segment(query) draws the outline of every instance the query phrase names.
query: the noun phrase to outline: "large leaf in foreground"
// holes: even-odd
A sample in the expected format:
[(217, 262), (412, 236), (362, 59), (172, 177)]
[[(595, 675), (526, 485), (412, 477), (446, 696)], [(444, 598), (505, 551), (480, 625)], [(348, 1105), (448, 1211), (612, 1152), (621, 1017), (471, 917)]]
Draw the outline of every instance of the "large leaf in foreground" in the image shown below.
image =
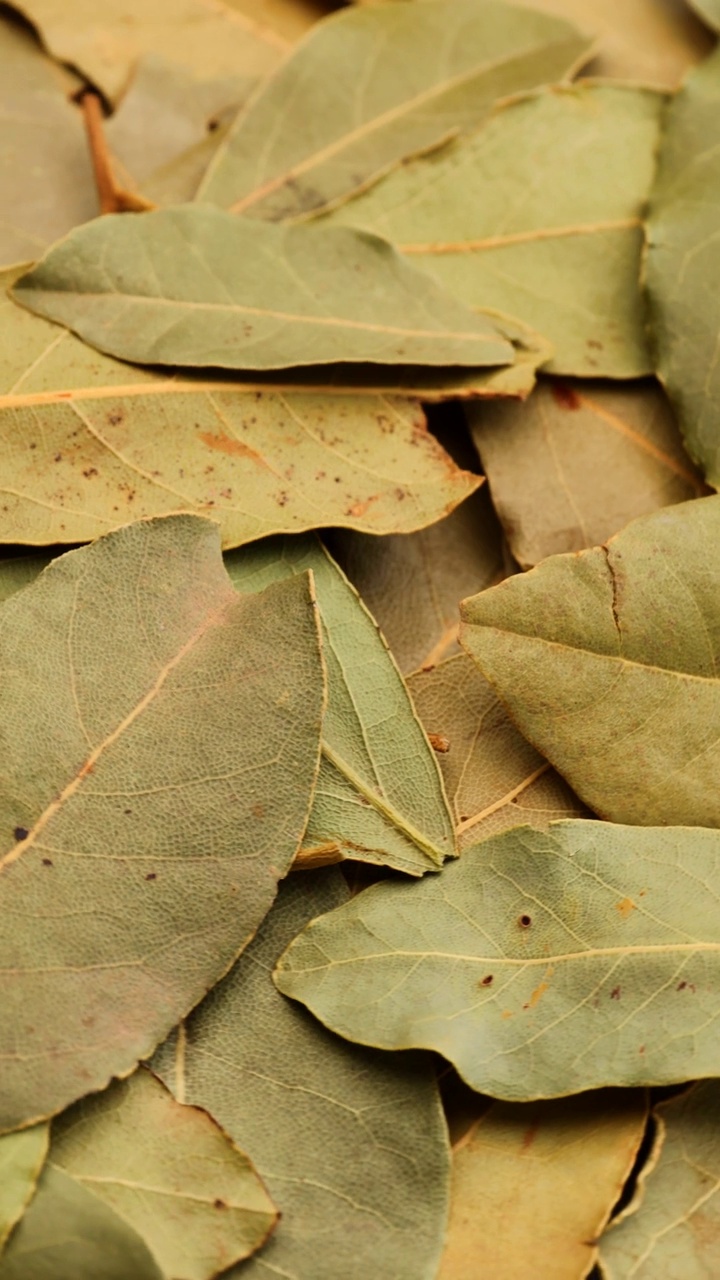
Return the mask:
[(720, 497), (713, 496), (674, 506), (635, 521), (603, 547), (548, 559), (535, 568), (463, 603), (461, 641), (496, 690), (522, 733), (546, 756), (594, 811), (615, 822), (720, 826), (718, 715), (720, 711)]
[(73, 335), (18, 307), (0, 290), (0, 425), (4, 441), (0, 484), (0, 541), (42, 544), (88, 540), (129, 519), (184, 509), (211, 515), (221, 523), (224, 546), (234, 546), (269, 534), (337, 524), (378, 533), (409, 531), (437, 520), (478, 486), (478, 479), (458, 470), (428, 432), (419, 406), (379, 394), (334, 394), (335, 389), (287, 391), (269, 385), (172, 377), (128, 366), (92, 350)]
[(602, 1237), (600, 1255), (605, 1280), (660, 1280), (664, 1277), (677, 1277), (682, 1280), (710, 1280), (717, 1272), (720, 1225), (720, 1088), (716, 1079), (695, 1085), (690, 1091), (658, 1106), (655, 1112), (658, 1128), (654, 1158), (641, 1175), (642, 1196), (623, 1218)]
[(307, 577), (280, 583), (259, 596), (239, 598), (222, 565), (217, 527), (193, 516), (137, 523), (53, 562), (35, 583), (5, 602), (0, 611), (0, 665), (3, 671), (2, 749), (4, 770), (0, 815), (5, 850), (0, 860), (0, 911), (5, 922), (0, 949), (0, 1050), (4, 1062), (0, 1087), (0, 1129), (10, 1129), (55, 1112), (118, 1074), (127, 1074), (227, 970), (266, 914), (304, 830), (317, 768), (323, 684), (311, 588)]
[(500, 108), (480, 130), (438, 153), (414, 161), (328, 216), (327, 222), (351, 224), (389, 238), (408, 258), (474, 309), (490, 307), (517, 317), (552, 341), (555, 356), (548, 367), (559, 373), (629, 378), (651, 371), (639, 278), (642, 235), (641, 219), (652, 180), (663, 96), (647, 89), (590, 85), (555, 87)]
[(331, 870), (292, 876), (281, 887), (277, 902), (244, 956), (190, 1018), (181, 1032), (159, 1050), (152, 1063), (179, 1097), (206, 1107), (252, 1158), (281, 1212), (281, 1223), (265, 1248), (231, 1275), (241, 1280), (290, 1275), (295, 1280), (363, 1280), (390, 1275), (395, 1280), (434, 1280), (444, 1237), (449, 1189), (449, 1156), (446, 1131), (431, 1064), (415, 1057), (389, 1057), (345, 1044), (330, 1035), (275, 991), (269, 974), (280, 952), (308, 920), (346, 900), (348, 891), (341, 874)]
[(321, 211), (361, 189), (411, 155), (425, 151), (484, 118), (496, 99), (563, 78), (587, 55), (591, 40), (563, 21), (485, 0), (481, 5), (475, 0), (427, 0), (421, 5), (388, 2), (372, 10), (341, 12), (315, 27), (241, 111), (236, 122), (217, 153), (199, 190), (199, 198), (257, 217), (279, 220)]
[(36, 267), (20, 278), (12, 293), (31, 310), (69, 327), (91, 345), (114, 356), (142, 363), (252, 370), (274, 369), (336, 361), (473, 366), (513, 363), (513, 349), (487, 318), (476, 316), (422, 273), (409, 266), (386, 241), (350, 228), (278, 227), (197, 204), (134, 215), (111, 215), (77, 229), (51, 249)]
[(583, 549), (603, 542), (635, 518), (662, 507), (701, 495), (706, 489), (687, 457), (670, 407), (661, 389), (649, 382), (611, 388), (599, 383), (567, 383), (554, 380), (540, 383), (527, 405), (468, 406), (468, 419), (512, 553), (523, 567), (530, 567), (550, 555)]
[(449, 1058), (472, 1089), (515, 1101), (565, 1095), (599, 1086), (667, 1083), (716, 1073), (718, 1066), (720, 922), (716, 887), (720, 873), (720, 833), (700, 829), (623, 827), (587, 821), (554, 823), (546, 834), (526, 827), (500, 834), (446, 867), (441, 876), (408, 883), (378, 883), (337, 910), (309, 925), (287, 950), (274, 974), (280, 991), (302, 1001), (331, 1029), (352, 1040), (387, 1049), (430, 1048)]
[(715, 285), (720, 269), (720, 244), (716, 235), (720, 210), (720, 51), (716, 51), (702, 66), (693, 72), (667, 111), (655, 185), (652, 194), (647, 226), (648, 246), (645, 273), (658, 373), (677, 411), (688, 450), (714, 486), (720, 486), (720, 375), (716, 361), (720, 318), (720, 303)]
[(321, 764), (312, 808), (299, 857), (306, 866), (348, 858), (382, 864), (417, 875), (437, 868), (456, 851), (453, 827), (437, 763), (396, 666), (373, 619), (342, 572), (315, 538), (273, 539), (227, 555), (225, 563), (231, 578), (239, 591), (257, 591), (290, 575), (313, 573), (321, 621), (328, 686), (328, 702), (323, 723)]
[(24, 1212), (33, 1195), (46, 1158), (49, 1141), (49, 1129), (45, 1123), (15, 1133), (5, 1134), (0, 1139), (0, 1254), (9, 1235)]
[(521, 1280), (533, 1276), (555, 1280), (576, 1280), (587, 1275), (598, 1253), (594, 1242), (605, 1225), (629, 1174), (644, 1132), (648, 1107), (642, 1092), (613, 1090), (526, 1105), (493, 1103), (454, 1148), (451, 1208), (447, 1241), (437, 1280)]
[(140, 1068), (129, 1078), (74, 1105), (54, 1123), (49, 1161), (113, 1210), (143, 1238), (164, 1274), (174, 1280), (208, 1280), (256, 1250), (264, 1243), (278, 1218), (275, 1209), (246, 1156), (235, 1146), (206, 1111), (178, 1103), (149, 1071)]

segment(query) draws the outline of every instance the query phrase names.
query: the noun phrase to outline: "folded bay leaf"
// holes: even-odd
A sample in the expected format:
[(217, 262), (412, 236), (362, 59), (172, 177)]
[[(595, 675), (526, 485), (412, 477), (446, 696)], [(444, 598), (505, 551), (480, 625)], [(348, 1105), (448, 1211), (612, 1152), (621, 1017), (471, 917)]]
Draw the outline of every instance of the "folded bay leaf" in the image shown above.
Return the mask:
[(210, 522), (181, 516), (137, 523), (54, 561), (37, 581), (5, 602), (0, 611), (0, 665), (4, 673), (2, 726), (4, 777), (0, 806), (4, 851), (0, 863), (0, 909), (5, 923), (0, 950), (4, 980), (0, 987), (0, 1129), (12, 1129), (49, 1115), (134, 1067), (225, 972), (252, 936), (294, 857), (306, 823), (317, 769), (324, 685), (311, 584), (306, 576), (278, 584), (257, 596), (238, 597), (221, 563), (218, 529)]
[(720, 250), (716, 234), (720, 204), (720, 51), (716, 51), (692, 74), (667, 109), (655, 184), (651, 194), (647, 225), (648, 244), (645, 268), (651, 330), (654, 342), (657, 371), (676, 410), (688, 451), (714, 487), (720, 486), (720, 379), (716, 360), (720, 315), (720, 306), (714, 284), (720, 269)]
[(272, 384), (173, 376), (127, 366), (90, 349), (75, 336), (18, 307), (0, 291), (0, 416), (4, 445), (0, 493), (0, 541), (41, 544), (88, 540), (132, 518), (183, 510), (211, 515), (221, 523), (224, 544), (231, 547), (276, 532), (291, 532), (327, 524), (383, 533), (412, 530), (437, 520), (476, 488), (479, 480), (455, 467), (427, 430), (420, 407), (376, 392), (359, 394), (297, 386), (297, 394)]
[(717, 669), (720, 627), (720, 497), (713, 496), (673, 506), (634, 521), (604, 547), (550, 558), (526, 574), (517, 576), (463, 603), (460, 641), (495, 688), (521, 732), (546, 756), (593, 811), (613, 821), (651, 825), (656, 823), (720, 826), (720, 798), (717, 785), (720, 751), (716, 730), (720, 693)]
[(642, 1192), (634, 1212), (629, 1212), (603, 1235), (600, 1248), (602, 1272), (606, 1280), (653, 1280), (676, 1275), (684, 1280), (707, 1280), (716, 1273), (720, 1227), (720, 1090), (717, 1079), (695, 1084), (689, 1091), (657, 1106), (654, 1112), (658, 1127), (654, 1157), (640, 1176)]
[(296, 866), (311, 866), (346, 858), (386, 865), (417, 876), (437, 868), (455, 852), (454, 830), (436, 758), (418, 720), (403, 681), (374, 620), (334, 561), (315, 537), (270, 539), (225, 556), (225, 566), (238, 591), (256, 591), (291, 575), (313, 573), (321, 621), (328, 686), (328, 702), (323, 723), (321, 762), (313, 804)]
[(386, 241), (351, 228), (283, 227), (235, 216), (204, 205), (185, 205), (129, 217), (119, 214), (98, 219), (61, 240), (13, 288), (14, 297), (36, 313), (67, 326), (100, 351), (139, 363), (259, 370), (344, 361), (381, 363), (477, 366), (513, 364), (513, 348), (487, 317), (476, 316), (426, 275), (409, 266)]
[(672, 411), (662, 390), (649, 381), (614, 387), (592, 382), (542, 381), (526, 405), (467, 406), (468, 421), (488, 479), (494, 503), (515, 558), (525, 569), (552, 554), (579, 550), (604, 542), (630, 521), (651, 511), (704, 494), (705, 487), (685, 452)]
[(430, 1048), (448, 1058), (471, 1088), (503, 1099), (521, 1101), (572, 1094), (596, 1087), (671, 1083), (716, 1074), (718, 1062), (720, 920), (715, 889), (720, 873), (720, 833), (703, 829), (626, 827), (582, 820), (554, 823), (546, 833), (520, 827), (491, 838), (444, 869), (442, 875), (412, 882), (378, 883), (306, 927), (285, 952), (274, 973), (279, 990), (303, 1002), (326, 1026), (352, 1041), (385, 1049)]
[(299, 1280), (363, 1280), (387, 1276), (397, 1280), (435, 1280), (445, 1229), (449, 1190), (449, 1145), (432, 1064), (420, 1056), (391, 1057), (351, 1046), (328, 1034), (275, 990), (270, 973), (279, 953), (308, 920), (346, 900), (349, 892), (341, 874), (333, 869), (292, 876), (281, 887), (276, 903), (243, 957), (186, 1022), (182, 1031), (159, 1049), (152, 1064), (176, 1095), (206, 1108), (251, 1158), (281, 1211), (280, 1224), (263, 1250), (229, 1273), (228, 1280), (259, 1280), (280, 1275)]
[(653, 90), (589, 83), (544, 90), (498, 109), (483, 127), (440, 152), (415, 160), (323, 219), (324, 224), (357, 226), (391, 239), (408, 258), (473, 308), (493, 308), (519, 318), (550, 340), (555, 351), (549, 369), (566, 374), (627, 378), (650, 372), (653, 364), (647, 348), (639, 276), (643, 237), (641, 220), (653, 176), (663, 96)]
[(273, 1204), (249, 1161), (204, 1109), (180, 1105), (150, 1072), (142, 1068), (126, 1079), (75, 1104), (53, 1123), (48, 1166), (67, 1175), (112, 1210), (137, 1233), (146, 1244), (167, 1280), (210, 1280), (263, 1245), (278, 1219)]
[(46, 1158), (49, 1141), (49, 1128), (45, 1123), (24, 1130), (3, 1135), (0, 1139), (0, 1256), (11, 1232), (21, 1218), (33, 1196)]
[(591, 41), (566, 22), (525, 10), (518, 12), (493, 0), (428, 0), (420, 6), (389, 2), (371, 10), (346, 10), (317, 25), (249, 101), (215, 156), (199, 191), (199, 198), (256, 217), (279, 220), (320, 212), (368, 185), (409, 156), (428, 150), (484, 118), (496, 99), (562, 78), (587, 57)]
[(595, 1241), (606, 1223), (628, 1177), (644, 1133), (649, 1108), (643, 1091), (608, 1090), (565, 1099), (520, 1105), (497, 1102), (484, 1112), (454, 1149), (450, 1220), (438, 1280), (519, 1280), (532, 1276), (562, 1280), (576, 1280), (587, 1275), (597, 1256)]

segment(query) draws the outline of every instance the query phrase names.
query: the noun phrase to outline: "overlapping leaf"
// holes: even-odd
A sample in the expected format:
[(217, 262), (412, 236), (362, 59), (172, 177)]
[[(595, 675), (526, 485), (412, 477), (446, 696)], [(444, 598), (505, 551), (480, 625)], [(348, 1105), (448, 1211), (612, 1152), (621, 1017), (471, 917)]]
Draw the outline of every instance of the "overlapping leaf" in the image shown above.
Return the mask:
[(4, 849), (0, 864), (0, 907), (5, 923), (0, 951), (0, 1051), (4, 1062), (0, 1087), (0, 1129), (11, 1129), (55, 1112), (118, 1074), (127, 1074), (226, 971), (265, 915), (303, 834), (316, 774), (324, 687), (311, 585), (306, 576), (278, 584), (259, 596), (238, 597), (221, 563), (217, 528), (193, 516), (138, 523), (54, 562), (38, 581), (5, 602), (0, 613), (0, 664), (5, 674), (2, 719), (4, 782), (0, 804)]
[[(407, 157), (425, 151), (483, 119), (497, 99), (564, 77), (587, 57), (591, 41), (566, 22), (525, 10), (518, 12), (495, 0), (427, 0), (421, 5), (391, 2), (370, 11), (345, 11), (319, 24), (241, 111), (232, 130), (216, 154), (198, 193), (200, 198), (251, 216), (276, 220), (301, 217), (327, 209), (372, 183)], [(402, 50), (402, 73), (398, 74), (398, 50)]]
[(720, 640), (720, 498), (714, 496), (664, 509), (634, 522), (602, 548), (550, 558), (527, 574), (509, 580), (463, 603), (462, 643), (495, 688), (521, 732), (546, 756), (595, 812), (614, 821), (720, 826), (717, 772), (720, 765), (718, 651)]
[(40, 1124), (27, 1129), (0, 1137), (0, 1255), (11, 1232), (21, 1218), (34, 1193), (46, 1158), (49, 1140), (48, 1124)]
[(720, 935), (717, 886), (720, 873), (720, 832), (683, 828), (637, 828), (585, 821), (555, 823), (546, 834), (524, 827), (498, 835), (446, 867), (442, 875), (415, 882), (377, 884), (333, 912), (311, 923), (286, 951), (274, 974), (279, 990), (305, 1003), (322, 1022), (350, 1040), (387, 1049), (429, 1047), (448, 1058), (471, 1087), (495, 1097), (521, 1101), (565, 1095), (604, 1085), (667, 1084), (717, 1072)]
[(588, 84), (576, 87), (560, 86), (531, 95), (495, 112), (484, 128), (440, 152), (415, 161), (329, 215), (328, 221), (362, 227), (391, 239), (415, 266), (422, 268), (473, 308), (492, 307), (521, 319), (550, 339), (555, 353), (549, 368), (567, 374), (629, 378), (651, 371), (652, 361), (647, 349), (639, 275), (642, 238), (641, 220), (653, 176), (663, 96), (649, 90)]
[(302, 1280), (362, 1280), (382, 1272), (396, 1280), (434, 1280), (444, 1237), (449, 1189), (449, 1155), (446, 1132), (432, 1070), (421, 1058), (395, 1058), (348, 1046), (325, 1032), (275, 991), (269, 974), (281, 950), (309, 919), (347, 899), (347, 889), (339, 873), (331, 870), (292, 876), (281, 888), (276, 904), (247, 952), (192, 1016), (181, 1034), (159, 1050), (153, 1064), (178, 1096), (208, 1108), (238, 1144), (247, 1151), (281, 1211), (281, 1226), (265, 1248), (231, 1276), (247, 1280), (284, 1274)]

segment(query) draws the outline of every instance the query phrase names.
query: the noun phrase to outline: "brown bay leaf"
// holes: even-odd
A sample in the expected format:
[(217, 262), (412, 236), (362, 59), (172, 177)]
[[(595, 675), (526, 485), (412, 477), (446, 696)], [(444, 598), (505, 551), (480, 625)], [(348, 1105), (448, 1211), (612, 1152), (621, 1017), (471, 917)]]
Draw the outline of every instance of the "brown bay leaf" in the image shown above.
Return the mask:
[(412, 162), (326, 217), (324, 223), (353, 225), (387, 237), (412, 261), (474, 309), (491, 308), (515, 316), (548, 338), (555, 350), (548, 368), (563, 374), (628, 378), (651, 372), (639, 278), (643, 213), (653, 176), (663, 96), (653, 90), (588, 83), (575, 86), (555, 86), (500, 107), (482, 128), (442, 150)]
[(468, 421), (487, 476), (494, 503), (515, 558), (524, 569), (553, 554), (583, 549), (603, 542), (635, 518), (662, 507), (702, 495), (707, 490), (685, 452), (671, 408), (661, 389), (651, 382), (612, 387), (602, 384), (543, 380), (526, 406), (468, 406)]
[(716, 726), (720, 695), (717, 672), (720, 614), (718, 539), (720, 531), (720, 497), (714, 496), (672, 506), (632, 522), (604, 547), (550, 558), (536, 567), (462, 603), (461, 643), (489, 679), (518, 727), (597, 813), (616, 822), (720, 826), (720, 802), (716, 783), (720, 752)]
[(2, 1252), (11, 1233), (22, 1217), (35, 1192), (46, 1158), (49, 1142), (49, 1128), (47, 1124), (40, 1124), (24, 1130), (3, 1135), (0, 1139), (0, 1273)]
[(292, 876), (282, 885), (275, 904), (244, 956), (173, 1037), (157, 1051), (152, 1065), (178, 1097), (207, 1108), (251, 1158), (281, 1211), (280, 1224), (264, 1249), (229, 1274), (228, 1280), (254, 1280), (281, 1275), (301, 1280), (364, 1280), (390, 1275), (395, 1280), (435, 1280), (445, 1229), (449, 1189), (449, 1154), (446, 1128), (431, 1063), (421, 1056), (379, 1054), (348, 1045), (327, 1033), (275, 990), (270, 974), (278, 955), (309, 919), (347, 900), (348, 889), (339, 871), (331, 869)]
[(493, 0), (452, 0), (428, 0), (419, 6), (388, 2), (372, 10), (345, 10), (317, 25), (245, 106), (215, 156), (199, 191), (199, 198), (254, 217), (275, 220), (305, 217), (329, 208), (373, 182), (407, 158), (440, 144), (459, 131), (473, 126), (488, 113), (496, 99), (563, 78), (586, 59), (591, 41), (566, 22), (530, 11), (519, 13)]
[(476, 366), (513, 364), (513, 348), (487, 316), (476, 315), (422, 272), (408, 265), (388, 242), (349, 227), (285, 227), (237, 217), (206, 205), (186, 205), (133, 216), (110, 215), (73, 231), (15, 283), (12, 295), (30, 310), (69, 327), (95, 348), (120, 358), (143, 363), (249, 370), (277, 369), (343, 361), (380, 363)]
[(132, 1069), (227, 970), (257, 928), (296, 853), (307, 819), (318, 762), (324, 683), (313, 595), (308, 576), (275, 585), (259, 596), (238, 597), (223, 567), (217, 527), (191, 515), (137, 523), (54, 561), (36, 582), (5, 601), (0, 612), (0, 660), (4, 674), (3, 729), (4, 784), (0, 801), (4, 846), (0, 867), (0, 909), (7, 923), (0, 946), (0, 1051), (4, 1063), (0, 1085), (0, 1130), (17, 1128), (49, 1115)]

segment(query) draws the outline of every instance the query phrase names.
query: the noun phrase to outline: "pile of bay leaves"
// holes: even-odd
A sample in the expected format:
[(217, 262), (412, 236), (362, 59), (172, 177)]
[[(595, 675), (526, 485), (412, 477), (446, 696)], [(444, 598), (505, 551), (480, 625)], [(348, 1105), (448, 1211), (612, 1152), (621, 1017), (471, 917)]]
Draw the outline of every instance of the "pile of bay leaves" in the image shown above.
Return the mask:
[(0, 10), (0, 741), (0, 1280), (652, 1280), (709, 1280), (720, 1275), (720, 495), (720, 185), (719, 0), (401, 0), (18, 0)]

